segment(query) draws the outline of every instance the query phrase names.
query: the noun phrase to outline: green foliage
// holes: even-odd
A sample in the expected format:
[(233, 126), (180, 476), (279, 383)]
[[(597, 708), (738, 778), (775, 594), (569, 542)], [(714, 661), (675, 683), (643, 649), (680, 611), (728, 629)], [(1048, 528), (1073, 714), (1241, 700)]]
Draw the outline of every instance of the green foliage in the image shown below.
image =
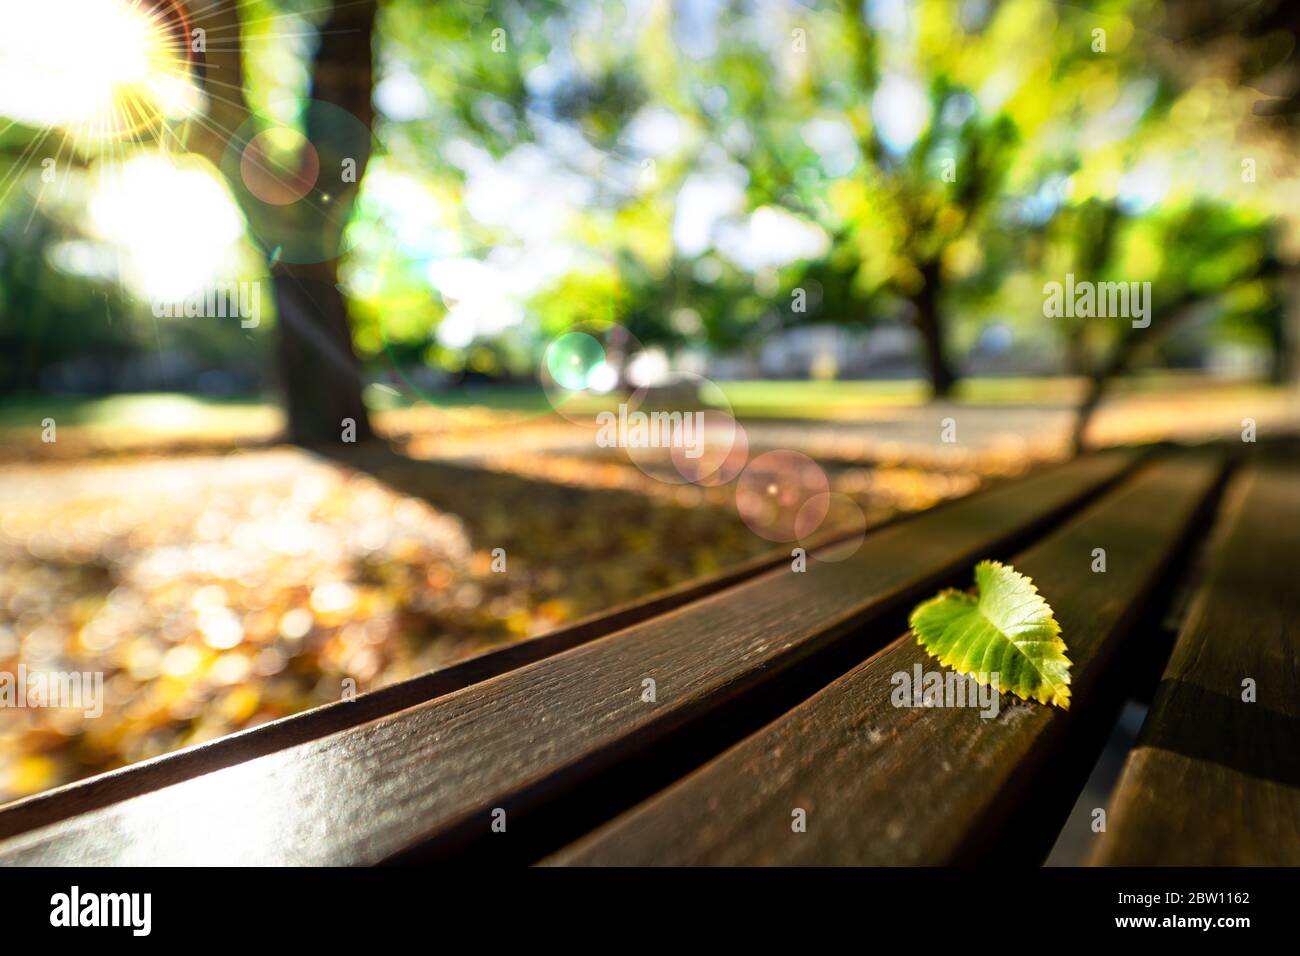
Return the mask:
[[(904, 24), (883, 22), (872, 4), (814, 4), (759, 17), (746, 5), (722, 4), (703, 12), (665, 5), (636, 9), (599, 0), (569, 4), (492, 0), (454, 5), (395, 0), (384, 5), (379, 25), (379, 82), (407, 75), (422, 91), (424, 114), (379, 120), (377, 133), (386, 153), (376, 175), (403, 177), (437, 199), (445, 220), (416, 230), (445, 237), (411, 244), (401, 208), (374, 219), (364, 189), (358, 218), (374, 226), (350, 254), (366, 281), (349, 282), (357, 347), (369, 357), (400, 343), (452, 369), (469, 363), (469, 347), (435, 347), (439, 326), (454, 306), (430, 277), (430, 263), (449, 257), (525, 261), (571, 249), (570, 264), (522, 296), (523, 325), (480, 334), (536, 342), (579, 323), (622, 323), (648, 346), (752, 350), (783, 327), (829, 322), (861, 327), (935, 308), (949, 352), (967, 346), (989, 320), (1013, 327), (1016, 347), (1049, 350), (1062, 339), (1072, 371), (1085, 372), (1125, 339), (1122, 323), (1041, 319), (1042, 285), (1069, 272), (1097, 281), (1153, 281), (1156, 311), (1219, 295), (1246, 280), (1271, 248), (1255, 216), (1206, 190), (1198, 126), (1174, 115), (1184, 78), (1162, 74), (1141, 25), (1155, 12), (1148, 0), (1115, 0), (1093, 10), (1041, 0), (1018, 0), (977, 10), (956, 0), (907, 4)], [(696, 199), (683, 187), (720, 175), (742, 184), (742, 198), (723, 218), (734, 231), (760, 210), (774, 210), (825, 237), (825, 251), (756, 265), (735, 260), (716, 228), (705, 250), (682, 248), (674, 226)], [(548, 242), (531, 237), (533, 210), (486, 219), (469, 203), (476, 173), (495, 164), (504, 181), (564, 171), (585, 179), (590, 193), (554, 215)], [(923, 118), (912, 142), (896, 142), (875, 107), (883, 86), (904, 78), (914, 86)], [(1163, 164), (1172, 188), (1167, 200), (1134, 209), (1116, 185), (1144, 163)], [(662, 141), (644, 134), (647, 116), (669, 121), (676, 131)], [(1092, 50), (1092, 30), (1108, 33), (1105, 54)], [(699, 16), (713, 42), (698, 46)], [(791, 307), (795, 289), (804, 290), (804, 309)], [(1204, 96), (1182, 114), (1205, 113)]]
[[(1042, 318), (1042, 286), (1069, 273), (1095, 281), (1152, 281), (1155, 339), (1168, 313), (1194, 303), (1234, 339), (1284, 350), (1277, 302), (1252, 287), (1280, 244), (1276, 218), (1286, 201), (1270, 191), (1262, 152), (1259, 182), (1241, 183), (1239, 151), (1228, 134), (1247, 112), (1217, 71), (1185, 76), (1156, 30), (1161, 12), (1155, 0), (1113, 0), (1090, 7), (1039, 0), (986, 4), (933, 0), (904, 4), (801, 4), (760, 11), (748, 4), (627, 5), (607, 0), (479, 0), (450, 4), (389, 0), (381, 5), (375, 38), (376, 156), (366, 169), (341, 270), (357, 349), (365, 359), (437, 364), (445, 369), (518, 367), (520, 356), (488, 363), (481, 349), (525, 342), (535, 366), (547, 336), (583, 322), (626, 324), (648, 346), (757, 352), (764, 338), (795, 324), (901, 322), (932, 306), (953, 359), (992, 321), (1011, 329), (1017, 355), (1053, 353), (1062, 341), (1073, 372), (1088, 372), (1126, 341), (1124, 323)], [(313, 0), (249, 0), (242, 8), (246, 100), (255, 113), (303, 128), (312, 44), (330, 6)], [(471, 343), (449, 333), (459, 304), (443, 260), (486, 262), (511, 301), (481, 300), (464, 312), (487, 318)], [(898, 140), (878, 107), (899, 82), (914, 95), (915, 136)], [(683, 243), (676, 229), (696, 205), (724, 205), (703, 249)], [(803, 229), (822, 238), (818, 243), (747, 262), (745, 255)], [(1165, 189), (1135, 203), (1131, 179), (1149, 167)], [(471, 199), (496, 190), (519, 205), (487, 214)], [(556, 183), (564, 198), (540, 213), (533, 207)], [(750, 231), (761, 213), (777, 225), (760, 238)], [(1108, 32), (1104, 54), (1091, 48), (1094, 28)], [(0, 130), (0, 152), (25, 144)]]
[(1000, 691), (1069, 709), (1071, 663), (1065, 656), (1066, 647), (1051, 608), (1029, 578), (995, 561), (981, 561), (975, 569), (977, 596), (950, 589), (914, 608), (909, 621), (919, 643), (942, 663), (987, 684), (990, 675), (996, 673)]

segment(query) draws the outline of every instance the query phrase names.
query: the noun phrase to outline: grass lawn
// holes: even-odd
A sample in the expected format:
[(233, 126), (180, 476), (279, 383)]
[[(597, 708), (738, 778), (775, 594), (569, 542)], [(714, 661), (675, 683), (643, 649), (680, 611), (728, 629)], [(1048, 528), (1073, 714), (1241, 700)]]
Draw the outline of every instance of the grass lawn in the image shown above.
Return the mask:
[[(759, 380), (717, 382), (737, 418), (797, 418), (826, 419), (872, 417), (872, 412), (893, 407), (922, 405), (929, 399), (928, 383), (920, 379), (845, 381)], [(960, 380), (953, 401), (978, 405), (1010, 405), (1075, 407), (1085, 391), (1084, 379), (1067, 377), (983, 377)], [(550, 407), (541, 388), (522, 386), (480, 386), (458, 391), (429, 395), (429, 404), (450, 409), (480, 408), (517, 413), (545, 413)], [(1126, 377), (1111, 384), (1110, 395), (1127, 397), (1193, 390), (1199, 394), (1208, 389), (1269, 391), (1269, 386), (1208, 378), (1198, 374), (1160, 371)], [(411, 397), (386, 387), (373, 388), (367, 398), (376, 409), (410, 407)], [(576, 399), (567, 406), (569, 411), (594, 413), (618, 405), (616, 395)]]
[[(928, 384), (918, 379), (881, 381), (741, 381), (721, 383), (720, 387), (740, 417), (787, 417), (836, 418), (893, 406), (922, 404), (929, 399)], [(983, 404), (1068, 404), (1076, 401), (1082, 386), (1078, 380), (1063, 378), (981, 378), (962, 381), (954, 400)]]
[(58, 426), (64, 426), (189, 433), (219, 432), (232, 428), (243, 432), (251, 422), (272, 417), (278, 422), (280, 414), (273, 404), (259, 398), (223, 399), (176, 393), (147, 393), (88, 398), (65, 396), (39, 396), (27, 395), (0, 399), (0, 430), (40, 429), (44, 418), (53, 418)]
[[(60, 428), (69, 428), (100, 446), (125, 446), (171, 441), (272, 440), (280, 433), (284, 416), (271, 398), (222, 399), (175, 393), (152, 393), (93, 398), (26, 396), (0, 398), (0, 441), (23, 442), (38, 440), (44, 418), (53, 418)], [(927, 401), (926, 384), (920, 380), (882, 381), (738, 381), (718, 383), (738, 418), (872, 419), (891, 408), (915, 407)], [(366, 398), (382, 431), (418, 429), (434, 422), (424, 413), (439, 410), (469, 413), (459, 420), (466, 425), (508, 424), (516, 415), (523, 421), (546, 417), (551, 407), (541, 387), (481, 385), (419, 397), (381, 384), (368, 388)], [(1078, 378), (972, 378), (958, 384), (957, 403), (1068, 408), (1078, 401), (1083, 384)], [(1116, 381), (1111, 397), (1176, 399), (1180, 394), (1197, 399), (1276, 395), (1278, 389), (1259, 384), (1215, 380), (1181, 373), (1154, 373)], [(567, 409), (588, 415), (616, 405), (618, 398), (614, 395), (574, 400)]]

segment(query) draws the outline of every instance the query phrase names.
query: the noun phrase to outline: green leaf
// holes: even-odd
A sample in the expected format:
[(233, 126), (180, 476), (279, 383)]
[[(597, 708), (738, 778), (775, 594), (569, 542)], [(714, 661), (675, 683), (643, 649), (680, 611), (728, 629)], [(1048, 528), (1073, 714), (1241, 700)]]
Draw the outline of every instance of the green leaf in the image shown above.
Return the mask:
[(1001, 563), (985, 560), (974, 567), (978, 597), (951, 588), (914, 608), (909, 621), (920, 645), (943, 664), (988, 685), (992, 675), (997, 674), (998, 690), (1068, 709), (1070, 697), (1070, 662), (1065, 655), (1066, 647), (1050, 606), (1028, 577)]

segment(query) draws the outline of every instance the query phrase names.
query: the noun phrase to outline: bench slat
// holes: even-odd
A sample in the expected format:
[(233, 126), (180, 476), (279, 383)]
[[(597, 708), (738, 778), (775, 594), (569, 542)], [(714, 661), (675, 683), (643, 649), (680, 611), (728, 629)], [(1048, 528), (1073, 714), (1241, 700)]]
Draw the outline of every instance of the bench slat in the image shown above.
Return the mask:
[[(1172, 865), (1205, 866), (1300, 865), (1300, 468), (1250, 468), (1233, 483), (1221, 528), (1223, 534), (1156, 692), (1137, 745), (1129, 756), (1110, 808), (1108, 825), (1092, 862), (1108, 865)], [(1255, 680), (1256, 702), (1243, 702), (1244, 679)]]
[[(0, 839), (50, 824), (63, 819), (375, 720), (543, 659), (662, 614), (719, 591), (789, 561), (788, 551), (771, 551), (718, 572), (587, 617), (549, 633), (479, 654), (440, 669), (357, 696), (354, 701), (334, 702), (223, 737), (55, 788), (0, 807)], [(843, 536), (830, 530), (815, 541), (828, 544)]]
[[(1, 863), (352, 863), (381, 861), (417, 844), (452, 847), (489, 833), (492, 808), (508, 808), (512, 829), (521, 826), (514, 814), (570, 794), (577, 785), (699, 722), (745, 692), (766, 684), (875, 615), (903, 606), (971, 562), (1041, 527), (1128, 472), (1135, 460), (1131, 453), (1101, 454), (873, 532), (853, 557), (831, 565), (810, 560), (807, 574), (778, 570), (608, 637), (377, 721), (117, 803), (1, 842)], [(642, 679), (658, 681), (658, 703), (642, 703)]]
[[(1031, 576), (1055, 610), (1072, 663), (1072, 711), (1018, 702), (1003, 694), (999, 716), (986, 720), (973, 708), (899, 708), (890, 701), (895, 673), (944, 669), (907, 634), (784, 716), (677, 784), (546, 861), (555, 864), (942, 864), (979, 858), (969, 840), (992, 841), (1019, 806), (1037, 765), (1047, 757), (1071, 723), (1085, 717), (1101, 676), (1142, 603), (1161, 576), (1222, 472), (1218, 461), (1179, 459), (1157, 463), (1013, 561), (1016, 569)], [(1107, 550), (1107, 573), (1092, 573), (1093, 548)], [(795, 808), (806, 811), (806, 832), (792, 831)]]

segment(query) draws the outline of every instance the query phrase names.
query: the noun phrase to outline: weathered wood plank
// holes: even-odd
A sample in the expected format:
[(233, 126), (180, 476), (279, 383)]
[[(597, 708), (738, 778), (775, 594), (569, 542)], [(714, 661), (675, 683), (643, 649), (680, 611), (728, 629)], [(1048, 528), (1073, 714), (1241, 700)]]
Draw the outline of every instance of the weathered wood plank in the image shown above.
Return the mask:
[[(943, 864), (979, 858), (973, 847), (994, 841), (1005, 822), (1016, 812), (1036, 771), (1072, 722), (1086, 714), (1108, 661), (1215, 485), (1221, 467), (1214, 461), (1177, 459), (1156, 464), (1013, 561), (1017, 569), (1031, 576), (1055, 610), (1073, 663), (1071, 712), (1002, 697), (1000, 714), (989, 720), (970, 707), (904, 708), (893, 705), (894, 674), (943, 669), (907, 634), (787, 714), (680, 782), (546, 861), (555, 864)], [(1107, 573), (1091, 572), (1094, 548), (1106, 549)], [(806, 832), (793, 832), (794, 813), (806, 812)]]
[[(789, 561), (788, 550), (776, 550), (707, 576), (588, 617), (539, 637), (488, 651), (440, 669), (358, 696), (355, 700), (335, 702), (211, 741), (46, 791), (0, 807), (0, 839), (232, 765), (366, 723), (554, 655), (698, 600)], [(844, 536), (831, 531), (817, 537), (817, 544), (827, 545)]]
[[(95, 810), (0, 842), (0, 863), (349, 863), (381, 861), (418, 843), (451, 846), (489, 834), (493, 808), (507, 808), (514, 833), (516, 813), (561, 799), (579, 784), (661, 741), (697, 725), (727, 703), (772, 680), (875, 615), (900, 606), (958, 569), (1051, 520), (1124, 474), (1135, 460), (1128, 454), (1099, 455), (871, 533), (854, 557), (834, 564), (810, 562), (807, 574), (775, 571), (613, 635), (391, 716)], [(658, 682), (658, 702), (642, 702), (642, 681), (649, 676)]]
[[(1249, 468), (1233, 482), (1204, 582), (1182, 627), (1137, 744), (1129, 756), (1109, 811), (1108, 826), (1092, 862), (1107, 865), (1180, 865), (1197, 866), (1300, 865), (1300, 467)], [(1255, 681), (1255, 702), (1243, 701), (1246, 679)]]

